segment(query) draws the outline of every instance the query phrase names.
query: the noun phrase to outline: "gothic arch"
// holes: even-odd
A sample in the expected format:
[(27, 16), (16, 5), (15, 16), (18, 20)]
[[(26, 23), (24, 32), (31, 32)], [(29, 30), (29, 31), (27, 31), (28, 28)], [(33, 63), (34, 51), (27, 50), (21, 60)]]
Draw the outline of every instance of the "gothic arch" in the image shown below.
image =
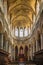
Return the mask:
[(17, 62), (18, 58), (18, 46), (15, 46), (15, 59)]
[(25, 56), (27, 62), (28, 59), (28, 46), (25, 46)]
[(20, 46), (20, 51), (22, 49), (23, 51), (23, 47), (21, 46)]
[(19, 53), (23, 53), (23, 46), (20, 46)]

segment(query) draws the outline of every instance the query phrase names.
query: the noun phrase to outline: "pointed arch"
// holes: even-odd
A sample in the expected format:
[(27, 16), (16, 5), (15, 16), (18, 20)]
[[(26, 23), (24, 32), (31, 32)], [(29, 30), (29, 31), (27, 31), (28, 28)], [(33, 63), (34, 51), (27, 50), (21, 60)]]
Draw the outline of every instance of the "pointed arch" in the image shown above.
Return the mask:
[(20, 51), (22, 49), (23, 51), (23, 47), (21, 46), (20, 46)]
[(18, 58), (18, 46), (15, 46), (15, 59), (17, 62)]
[(20, 46), (19, 53), (19, 54), (23, 54), (23, 46)]
[(28, 46), (25, 46), (25, 56), (27, 62), (28, 59)]

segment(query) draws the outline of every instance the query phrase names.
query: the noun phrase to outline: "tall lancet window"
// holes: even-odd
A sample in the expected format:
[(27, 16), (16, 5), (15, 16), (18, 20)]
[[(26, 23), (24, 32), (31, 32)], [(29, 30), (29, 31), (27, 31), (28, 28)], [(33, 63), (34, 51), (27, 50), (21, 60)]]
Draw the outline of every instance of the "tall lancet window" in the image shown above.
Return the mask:
[(24, 36), (28, 36), (28, 31), (26, 27), (24, 30)]
[(18, 36), (18, 28), (15, 28), (15, 36)]
[(24, 29), (20, 28), (20, 37), (23, 37), (23, 30)]

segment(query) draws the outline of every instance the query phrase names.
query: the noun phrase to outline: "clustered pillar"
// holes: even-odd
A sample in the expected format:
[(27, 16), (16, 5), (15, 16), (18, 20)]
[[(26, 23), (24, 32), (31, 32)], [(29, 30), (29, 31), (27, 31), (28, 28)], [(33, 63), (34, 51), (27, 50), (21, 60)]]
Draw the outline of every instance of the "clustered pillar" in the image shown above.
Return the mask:
[(43, 34), (41, 34), (41, 49), (43, 49)]

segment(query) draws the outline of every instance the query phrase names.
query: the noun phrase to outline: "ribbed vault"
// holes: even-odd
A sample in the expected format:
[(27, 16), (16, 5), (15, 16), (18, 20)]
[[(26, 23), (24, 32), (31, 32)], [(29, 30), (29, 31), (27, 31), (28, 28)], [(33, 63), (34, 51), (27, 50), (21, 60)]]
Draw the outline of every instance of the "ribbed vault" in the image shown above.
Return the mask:
[(10, 14), (11, 22), (14, 27), (17, 26), (25, 26), (23, 27), (27, 26), (31, 26), (29, 25), (33, 23), (32, 18), (33, 18), (33, 14), (36, 15), (36, 5), (37, 1), (41, 1), (39, 0), (8, 0), (8, 14)]

